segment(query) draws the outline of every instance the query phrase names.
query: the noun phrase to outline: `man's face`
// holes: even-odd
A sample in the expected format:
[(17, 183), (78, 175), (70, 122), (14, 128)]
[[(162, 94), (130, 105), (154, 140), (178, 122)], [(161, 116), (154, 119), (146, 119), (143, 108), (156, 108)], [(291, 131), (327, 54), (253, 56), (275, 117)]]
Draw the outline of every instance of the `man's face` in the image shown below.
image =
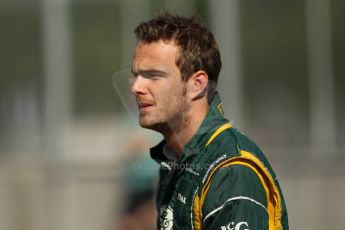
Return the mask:
[(134, 58), (132, 68), (135, 79), (131, 87), (131, 91), (135, 95), (139, 110), (139, 123), (142, 127), (152, 129), (159, 131), (162, 129), (179, 127), (189, 107), (186, 96), (186, 83), (182, 81), (180, 71), (175, 62), (179, 53), (178, 47), (173, 43), (164, 43), (163, 40), (149, 44), (139, 42), (135, 50)]

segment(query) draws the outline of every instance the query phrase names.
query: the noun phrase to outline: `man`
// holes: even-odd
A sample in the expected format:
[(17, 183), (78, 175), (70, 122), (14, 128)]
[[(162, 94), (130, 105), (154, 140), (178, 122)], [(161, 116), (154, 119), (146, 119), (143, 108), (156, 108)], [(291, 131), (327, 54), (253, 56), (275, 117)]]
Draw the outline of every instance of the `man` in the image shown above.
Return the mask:
[(217, 43), (212, 33), (193, 18), (186, 18), (166, 13), (141, 24), (134, 30), (138, 40), (131, 69), (135, 78), (130, 89), (135, 96), (139, 107), (139, 124), (144, 128), (155, 130), (164, 136), (164, 140), (151, 150), (151, 157), (161, 164), (159, 189), (157, 195), (158, 221), (158, 229), (219, 229), (223, 230), (266, 229), (288, 229), (287, 214), (282, 194), (274, 172), (263, 154), (256, 145), (232, 126), (227, 119), (223, 117), (222, 104), (216, 90), (216, 85), (221, 67), (221, 59)]

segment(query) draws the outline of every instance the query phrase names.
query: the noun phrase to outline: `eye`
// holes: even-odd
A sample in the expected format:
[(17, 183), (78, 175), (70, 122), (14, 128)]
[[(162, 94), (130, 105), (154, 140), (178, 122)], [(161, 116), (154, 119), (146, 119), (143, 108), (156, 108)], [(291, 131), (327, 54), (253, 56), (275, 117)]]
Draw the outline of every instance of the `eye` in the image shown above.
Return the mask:
[(157, 80), (163, 77), (164, 77), (161, 73), (152, 71), (153, 72), (149, 71), (148, 72), (144, 72), (140, 74), (144, 77), (144, 78), (153, 80)]

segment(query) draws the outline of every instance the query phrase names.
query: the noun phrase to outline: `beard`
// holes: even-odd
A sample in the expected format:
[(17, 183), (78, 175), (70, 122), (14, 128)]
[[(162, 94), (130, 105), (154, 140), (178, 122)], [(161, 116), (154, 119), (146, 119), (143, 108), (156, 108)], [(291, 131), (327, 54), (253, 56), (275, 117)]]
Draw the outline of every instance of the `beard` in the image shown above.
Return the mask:
[(181, 90), (180, 94), (173, 97), (167, 97), (161, 98), (157, 102), (155, 111), (150, 112), (153, 114), (148, 114), (145, 116), (139, 118), (139, 123), (141, 127), (154, 130), (161, 133), (172, 132), (170, 131), (177, 132), (185, 127), (187, 119), (190, 109), (190, 105), (187, 100), (186, 94), (187, 90), (184, 85)]

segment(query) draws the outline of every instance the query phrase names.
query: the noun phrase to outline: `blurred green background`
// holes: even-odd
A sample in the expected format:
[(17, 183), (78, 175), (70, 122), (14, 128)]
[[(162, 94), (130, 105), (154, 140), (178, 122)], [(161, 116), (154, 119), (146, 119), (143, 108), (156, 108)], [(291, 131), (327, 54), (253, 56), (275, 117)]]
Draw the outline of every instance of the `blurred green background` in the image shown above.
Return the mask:
[(195, 14), (214, 32), (220, 44), (223, 61), (219, 90), (223, 100), (227, 117), (238, 127), (254, 139), (267, 155), (280, 178), (288, 209), (291, 229), (328, 229), (345, 227), (344, 213), (345, 201), (342, 197), (345, 191), (345, 124), (344, 120), (345, 78), (345, 31), (343, 27), (345, 2), (340, 0), (292, 0), (288, 1), (214, 0), (173, 1), (167, 0), (0, 0), (0, 184), (0, 230), (43, 229), (117, 229), (124, 185), (120, 179), (125, 168), (126, 152), (132, 141), (145, 137), (148, 147), (161, 138), (152, 132), (141, 130), (129, 115), (112, 84), (112, 77), (115, 72), (130, 67), (135, 41), (133, 30), (140, 21), (148, 19), (165, 10), (188, 16)]

